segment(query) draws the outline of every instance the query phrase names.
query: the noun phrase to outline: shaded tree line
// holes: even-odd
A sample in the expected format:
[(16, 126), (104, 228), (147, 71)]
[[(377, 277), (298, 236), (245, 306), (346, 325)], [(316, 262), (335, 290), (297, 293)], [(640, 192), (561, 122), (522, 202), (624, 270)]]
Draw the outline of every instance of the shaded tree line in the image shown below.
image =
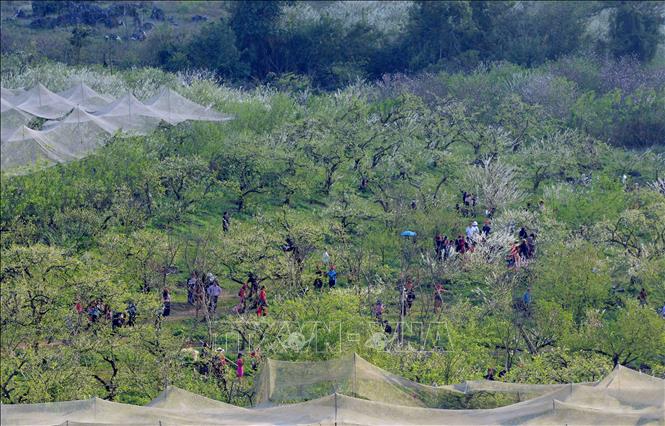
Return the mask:
[(607, 7), (611, 9), (608, 38), (592, 46), (598, 51), (618, 57), (633, 55), (646, 62), (652, 59), (662, 38), (658, 28), (663, 19), (655, 2), (582, 2), (442, 1), (438, 2), (416, 1), (409, 7), (403, 28), (397, 31), (389, 31), (363, 20), (351, 23), (327, 14), (285, 25), (284, 9), (293, 6), (294, 2), (247, 1), (230, 4), (228, 18), (208, 24), (189, 40), (175, 40), (167, 36), (157, 41), (156, 64), (171, 71), (189, 68), (204, 68), (213, 70), (221, 77), (237, 80), (254, 80), (265, 81), (289, 73), (306, 76), (319, 88), (334, 88), (359, 78), (379, 79), (384, 73), (471, 69), (484, 61), (504, 60), (531, 67), (583, 49), (587, 21)]

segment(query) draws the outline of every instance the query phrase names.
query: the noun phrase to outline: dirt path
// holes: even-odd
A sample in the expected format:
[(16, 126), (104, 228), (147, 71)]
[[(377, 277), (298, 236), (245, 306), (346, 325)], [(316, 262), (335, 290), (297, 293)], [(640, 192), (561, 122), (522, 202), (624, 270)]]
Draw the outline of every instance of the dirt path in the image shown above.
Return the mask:
[[(171, 302), (171, 315), (165, 318), (166, 321), (176, 321), (185, 319), (196, 318), (196, 307), (185, 302)], [(218, 301), (217, 310), (215, 314), (216, 319), (230, 313), (232, 308), (236, 302), (237, 297), (229, 292), (223, 292)], [(204, 318), (205, 312), (200, 308), (199, 313), (199, 319)]]

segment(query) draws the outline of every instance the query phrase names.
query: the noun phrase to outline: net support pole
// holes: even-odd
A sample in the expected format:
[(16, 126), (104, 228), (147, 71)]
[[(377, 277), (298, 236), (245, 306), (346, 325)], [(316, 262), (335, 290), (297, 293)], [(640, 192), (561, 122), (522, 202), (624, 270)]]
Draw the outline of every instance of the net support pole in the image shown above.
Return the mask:
[(335, 392), (334, 395), (334, 425), (337, 426), (337, 409), (338, 411), (337, 402), (337, 392)]
[(272, 363), (271, 359), (267, 361), (268, 375), (268, 380), (267, 384), (268, 388), (266, 395), (266, 399), (264, 400), (269, 401), (271, 398), (274, 385), (274, 380)]
[(353, 375), (352, 392), (352, 396), (357, 397), (356, 376), (357, 378), (357, 365), (356, 361), (357, 355), (354, 351), (353, 358)]

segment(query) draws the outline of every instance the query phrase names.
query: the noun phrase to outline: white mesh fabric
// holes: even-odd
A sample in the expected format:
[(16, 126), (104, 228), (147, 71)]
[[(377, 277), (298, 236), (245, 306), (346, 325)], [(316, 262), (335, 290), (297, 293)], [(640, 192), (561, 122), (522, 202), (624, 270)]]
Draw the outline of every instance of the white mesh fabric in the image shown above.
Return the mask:
[(21, 102), (26, 91), (25, 89), (21, 88), (16, 89), (12, 89), (0, 87), (0, 97), (6, 101), (14, 105)]
[(406, 406), (444, 408), (464, 408), (470, 401), (463, 396), (482, 392), (508, 394), (513, 395), (512, 399), (499, 398), (499, 400), (517, 402), (560, 389), (567, 385), (538, 385), (518, 384), (488, 381), (472, 381), (454, 385), (434, 387), (414, 382), (386, 371), (369, 363), (356, 354), (336, 359), (316, 362), (292, 362), (267, 360), (256, 381), (256, 402), (261, 405), (279, 404), (316, 398), (335, 391), (343, 394), (375, 401), (394, 403)]
[(43, 129), (51, 129), (59, 126), (65, 128), (84, 125), (88, 124), (101, 129), (110, 134), (115, 133), (119, 128), (118, 126), (101, 117), (89, 113), (79, 106), (77, 106), (65, 117), (60, 120), (50, 120), (45, 123)]
[[(661, 394), (665, 381), (619, 367), (602, 382), (594, 384), (569, 384), (533, 399), (494, 409), (456, 410), (401, 406), (401, 400), (388, 402), (372, 401), (339, 394), (334, 394), (300, 403), (249, 409), (237, 407), (200, 396), (172, 387), (168, 388), (146, 406), (142, 407), (105, 401), (97, 399), (44, 404), (2, 405), (0, 423), (10, 425), (103, 425), (121, 424), (152, 425), (210, 424), (225, 425), (285, 425), (306, 424), (329, 425), (495, 425), (500, 424), (559, 425), (563, 424), (574, 425), (606, 424), (619, 425), (662, 425), (665, 420)], [(319, 371), (318, 366), (335, 366), (330, 361), (302, 363)], [(630, 390), (627, 399), (614, 395), (619, 387), (624, 391)], [(326, 380), (345, 375), (337, 372), (326, 375)], [(637, 404), (634, 399), (640, 392), (643, 403)], [(312, 376), (298, 382), (312, 382)], [(351, 356), (340, 359), (348, 363)], [(379, 374), (379, 368), (369, 375)]]
[(37, 131), (23, 126), (15, 131), (11, 136), (1, 142), (0, 163), (2, 170), (12, 169), (18, 167), (33, 164), (40, 162), (55, 163), (68, 161), (81, 158), (63, 146), (59, 146), (53, 142), (52, 137), (48, 132)]
[(239, 410), (246, 410), (246, 409), (212, 399), (172, 386), (168, 386), (166, 390), (162, 391), (159, 395), (149, 402), (146, 406), (156, 408), (183, 410), (197, 410), (216, 409)]
[(162, 119), (160, 113), (147, 106), (142, 103), (131, 94), (128, 94), (93, 114), (102, 118), (107, 122), (121, 129), (125, 132), (132, 134), (143, 135), (150, 133), (157, 127)]
[[(106, 143), (110, 135), (119, 130), (132, 135), (145, 135), (150, 133), (163, 121), (170, 124), (176, 124), (188, 120), (225, 121), (233, 117), (206, 108), (187, 99), (170, 89), (165, 88), (146, 105), (130, 94), (112, 102), (111, 98), (96, 92), (80, 81), (66, 91), (56, 94), (39, 84), (29, 90), (2, 88), (1, 132), (2, 150), (1, 170), (16, 173), (33, 170), (27, 167), (40, 161), (50, 164), (80, 159)], [(41, 132), (24, 127), (35, 117), (48, 119)]]
[(601, 389), (608, 395), (619, 400), (622, 404), (638, 408), (653, 406), (661, 407), (665, 412), (665, 381), (630, 369), (619, 365), (615, 369), (612, 373), (598, 383), (595, 389)]
[(524, 423), (530, 425), (636, 425), (663, 425), (662, 410), (659, 414), (656, 410), (644, 411), (632, 411), (603, 409), (596, 409), (584, 407), (573, 404), (561, 402), (554, 400), (552, 410), (545, 414), (534, 418)]
[(85, 110), (91, 112), (97, 111), (109, 105), (113, 100), (112, 98), (98, 93), (82, 82), (77, 82), (69, 89), (58, 93), (58, 95), (66, 99), (74, 105), (77, 105), (81, 107)]
[(19, 97), (21, 102), (16, 104), (17, 108), (23, 111), (38, 117), (49, 119), (55, 119), (63, 116), (73, 109), (74, 105), (66, 99), (52, 92), (41, 84), (38, 84)]
[(163, 120), (171, 124), (176, 124), (188, 120), (219, 121), (226, 121), (232, 119), (232, 117), (204, 107), (187, 99), (172, 89), (166, 88), (162, 88), (158, 94), (145, 103), (153, 109), (159, 112)]
[(10, 102), (2, 98), (0, 100), (1, 104), (0, 109), (0, 129), (1, 131), (0, 140), (4, 140), (11, 136), (17, 129), (27, 124), (32, 119), (31, 115), (18, 109)]

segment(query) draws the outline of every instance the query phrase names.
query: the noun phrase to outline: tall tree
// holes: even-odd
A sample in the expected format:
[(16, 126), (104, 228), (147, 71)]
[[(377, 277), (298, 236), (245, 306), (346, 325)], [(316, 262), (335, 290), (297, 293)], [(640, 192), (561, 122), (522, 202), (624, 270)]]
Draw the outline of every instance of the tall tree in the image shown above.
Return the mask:
[(453, 57), (458, 55), (467, 49), (475, 28), (472, 18), (472, 10), (468, 2), (455, 2), (451, 1), (437, 2), (419, 1), (410, 10), (406, 39), (407, 47), (412, 54), (411, 66), (416, 69), (422, 68), (430, 64), (435, 64), (444, 59)]
[(635, 55), (642, 61), (649, 61), (655, 56), (659, 42), (664, 38), (660, 31), (660, 26), (665, 20), (661, 11), (662, 5), (657, 2), (635, 2), (621, 1), (613, 17), (610, 30), (610, 48), (613, 54), (617, 57), (628, 55)]
[(274, 69), (274, 55), (275, 51), (278, 19), (281, 15), (283, 2), (275, 1), (245, 1), (241, 2), (232, 2), (230, 24), (236, 36), (236, 46), (241, 52), (242, 58), (250, 64), (253, 77), (263, 78)]
[(76, 26), (72, 31), (69, 41), (75, 51), (76, 57), (76, 64), (80, 63), (81, 50), (83, 46), (88, 43), (88, 37), (90, 36), (91, 32), (90, 28)]
[[(215, 71), (219, 76), (232, 77), (244, 77), (247, 73), (247, 65), (240, 61), (240, 53), (237, 48), (235, 42), (235, 36), (232, 30), (226, 22), (217, 22), (208, 24), (202, 28), (200, 32), (192, 40), (187, 47), (187, 51), (186, 55), (189, 60), (189, 65), (198, 68), (206, 68)], [(178, 62), (179, 58), (177, 53), (172, 53), (167, 50), (164, 54), (168, 65), (180, 65)]]

